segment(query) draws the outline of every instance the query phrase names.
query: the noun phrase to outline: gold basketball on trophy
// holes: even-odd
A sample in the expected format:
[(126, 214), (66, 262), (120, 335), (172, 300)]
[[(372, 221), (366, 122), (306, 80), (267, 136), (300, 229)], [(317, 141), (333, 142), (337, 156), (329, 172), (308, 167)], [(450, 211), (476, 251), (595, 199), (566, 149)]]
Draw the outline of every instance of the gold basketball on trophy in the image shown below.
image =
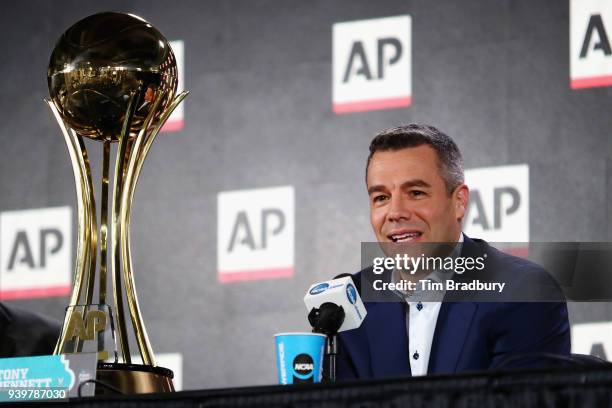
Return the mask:
[(177, 88), (177, 73), (175, 57), (167, 40), (157, 29), (139, 17), (128, 14), (107, 12), (90, 16), (76, 23), (61, 36), (51, 55), (48, 71), (48, 82), (50, 95), (65, 122), (71, 126), (80, 135), (99, 140), (107, 139), (117, 141), (124, 121), (130, 95), (140, 88), (144, 91), (136, 103), (138, 107), (134, 113), (129, 134), (134, 137), (140, 129), (156, 98), (162, 98), (153, 121), (158, 120), (161, 114), (171, 103)]

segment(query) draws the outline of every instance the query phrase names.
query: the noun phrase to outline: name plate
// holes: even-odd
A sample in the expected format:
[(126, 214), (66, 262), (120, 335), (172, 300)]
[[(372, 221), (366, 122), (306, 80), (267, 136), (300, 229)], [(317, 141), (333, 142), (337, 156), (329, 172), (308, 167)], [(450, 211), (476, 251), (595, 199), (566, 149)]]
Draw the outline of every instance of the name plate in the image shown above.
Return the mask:
[(80, 387), (80, 396), (94, 396), (95, 388), (93, 383), (82, 383), (95, 378), (97, 363), (97, 353), (81, 353), (79, 354), (7, 358), (0, 359), (0, 402), (13, 401), (11, 402), (41, 400), (58, 400), (79, 396), (79, 385)]

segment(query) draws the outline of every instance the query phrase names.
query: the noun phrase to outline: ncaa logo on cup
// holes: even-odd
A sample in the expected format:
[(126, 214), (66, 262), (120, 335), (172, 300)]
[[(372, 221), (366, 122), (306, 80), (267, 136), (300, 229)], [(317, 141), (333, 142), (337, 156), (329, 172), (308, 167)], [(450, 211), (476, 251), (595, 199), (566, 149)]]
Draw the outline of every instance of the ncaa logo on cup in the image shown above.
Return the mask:
[(306, 379), (313, 376), (314, 368), (314, 363), (312, 357), (309, 355), (304, 353), (298, 355), (294, 358), (293, 365), (294, 372), (298, 378), (302, 379)]
[(328, 283), (321, 283), (312, 288), (309, 293), (312, 295), (316, 295), (323, 292), (327, 289), (328, 289), (329, 285)]

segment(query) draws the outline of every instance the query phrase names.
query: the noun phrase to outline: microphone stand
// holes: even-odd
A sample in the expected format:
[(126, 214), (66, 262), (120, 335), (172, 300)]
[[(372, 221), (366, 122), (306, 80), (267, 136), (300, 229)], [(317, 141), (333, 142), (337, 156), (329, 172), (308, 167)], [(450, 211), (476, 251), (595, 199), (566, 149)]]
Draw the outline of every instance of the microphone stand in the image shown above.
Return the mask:
[(336, 358), (339, 353), (338, 348), (338, 331), (344, 321), (345, 315), (343, 307), (332, 303), (327, 302), (322, 304), (317, 308), (313, 308), (308, 315), (309, 322), (313, 328), (313, 332), (327, 335), (325, 354), (328, 364), (328, 368), (326, 382), (336, 382)]
[(330, 382), (336, 382), (336, 360), (338, 352), (337, 334), (331, 334), (327, 336), (326, 355), (328, 359), (328, 376), (327, 380)]

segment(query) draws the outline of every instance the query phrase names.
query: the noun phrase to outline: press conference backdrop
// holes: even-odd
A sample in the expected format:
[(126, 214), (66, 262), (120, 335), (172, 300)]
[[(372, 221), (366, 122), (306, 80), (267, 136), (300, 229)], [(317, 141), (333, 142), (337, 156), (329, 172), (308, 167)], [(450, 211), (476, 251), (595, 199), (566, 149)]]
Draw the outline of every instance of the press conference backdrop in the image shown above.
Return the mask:
[[(148, 20), (171, 40), (179, 61), (184, 89), (192, 91), (183, 108), (157, 140), (143, 169), (133, 206), (132, 245), (137, 293), (153, 347), (182, 377), (183, 389), (267, 384), (276, 382), (273, 343), (274, 332), (309, 330), (302, 298), (309, 283), (360, 269), (360, 241), (374, 241), (369, 223), (363, 171), (369, 142), (378, 130), (410, 122), (431, 123), (454, 137), (463, 152), (473, 201), (465, 228), (468, 234), (494, 241), (611, 241), (612, 173), (611, 129), (612, 1), (505, 0), (263, 1), (28, 1), (5, 3), (0, 18), (3, 29), (0, 141), (0, 296), (5, 302), (61, 319), (67, 304), (75, 253), (76, 217), (74, 181), (64, 140), (43, 99), (47, 96), (46, 69), (53, 44), (67, 27), (87, 15), (106, 10), (133, 12)], [(612, 355), (612, 307), (606, 303), (570, 304), (575, 351)], [(98, 181), (102, 146), (88, 143)]]

